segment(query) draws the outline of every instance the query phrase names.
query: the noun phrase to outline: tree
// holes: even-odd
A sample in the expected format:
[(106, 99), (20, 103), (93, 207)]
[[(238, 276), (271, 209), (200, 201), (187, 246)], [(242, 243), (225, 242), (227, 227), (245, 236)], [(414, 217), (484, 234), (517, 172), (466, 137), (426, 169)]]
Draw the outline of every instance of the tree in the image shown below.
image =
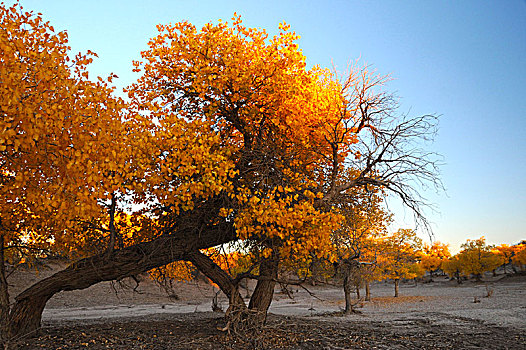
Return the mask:
[(444, 272), (452, 278), (456, 279), (458, 284), (462, 283), (461, 277), (462, 273), (462, 266), (459, 257), (459, 255), (457, 254), (443, 261), (441, 267)]
[(438, 242), (434, 242), (431, 246), (424, 244), (421, 257), (420, 257), (422, 268), (430, 273), (431, 280), (434, 272), (441, 268), (442, 262), (449, 258), (451, 255), (449, 251), (449, 245)]
[(516, 269), (513, 267), (512, 260), (513, 256), (517, 253), (515, 247), (507, 245), (508, 244), (502, 244), (494, 248), (494, 253), (500, 256), (503, 262), (502, 266), (504, 270), (504, 273), (507, 274), (506, 267), (507, 265), (511, 265), (512, 269)]
[(467, 276), (473, 274), (478, 282), (480, 281), (483, 273), (494, 269), (502, 264), (502, 260), (495, 254), (490, 251), (494, 248), (492, 246), (486, 245), (484, 236), (480, 238), (473, 240), (468, 239), (465, 243), (461, 245), (462, 249), (458, 256), (463, 274)]
[(526, 244), (522, 243), (515, 246), (514, 247), (515, 253), (513, 257), (512, 258), (512, 262), (520, 267), (521, 271), (524, 271), (524, 267), (526, 264)]
[(333, 257), (342, 275), (345, 300), (345, 314), (352, 313), (351, 292), (353, 286), (357, 293), (358, 299), (360, 287), (366, 285), (366, 298), (370, 300), (369, 284), (374, 274), (376, 262), (372, 254), (375, 250), (376, 240), (380, 239), (387, 232), (387, 227), (391, 220), (391, 216), (384, 210), (382, 197), (377, 193), (361, 191), (353, 191), (352, 201), (340, 203), (340, 211), (345, 218), (341, 227), (333, 233), (332, 238), (334, 246), (334, 252)]
[(407, 229), (400, 229), (382, 241), (382, 251), (380, 264), (386, 277), (394, 280), (395, 284), (395, 297), (399, 297), (399, 285), (400, 279), (411, 279), (419, 276), (419, 269), (414, 266), (416, 262), (418, 255), (422, 243), (420, 238), (416, 236), (415, 230)]
[[(231, 28), (225, 23), (205, 25), (200, 32), (188, 22), (159, 27), (161, 34), (150, 43), (150, 50), (143, 52), (144, 64), (137, 63), (137, 69), (145, 73), (129, 91), (136, 109), (149, 111), (149, 117), (157, 120), (155, 135), (172, 132), (174, 125), (193, 123), (200, 126), (199, 130), (216, 135), (224, 142), (225, 162), (233, 165), (233, 177), (228, 179), (230, 194), (223, 199), (221, 212), (234, 223), (239, 238), (255, 256), (260, 256), (258, 282), (248, 307), (265, 314), (271, 300), (280, 261), (292, 255), (297, 259), (309, 259), (307, 252), (315, 250), (319, 256), (326, 255), (331, 244), (329, 233), (337, 229), (340, 212), (331, 208), (354, 188), (366, 186), (384, 187), (400, 195), (406, 204), (416, 210), (419, 202), (402, 181), (412, 174), (420, 173), (422, 180), (433, 179), (434, 163), (425, 155), (416, 151), (408, 153), (403, 147), (409, 134), (424, 138), (432, 125), (428, 116), (405, 121), (393, 126), (394, 101), (389, 94), (372, 92), (382, 86), (386, 79), (370, 73), (365, 69), (353, 69), (343, 82), (336, 81), (333, 74), (317, 67), (307, 71), (303, 57), (293, 41), (298, 37), (282, 24), (280, 35), (268, 41), (266, 32), (244, 28), (236, 16)], [(179, 213), (178, 204), (169, 204), (175, 214)], [(164, 149), (155, 153), (169, 154), (174, 150)], [(413, 168), (417, 159), (420, 164), (416, 173)], [(383, 125), (387, 128), (376, 128), (372, 124)]]
[[(55, 34), (49, 24), (32, 14), (20, 14), (16, 7), (2, 10), (2, 47), (11, 47), (6, 59), (26, 67), (27, 74), (43, 74), (37, 85), (48, 78), (58, 86), (42, 92), (36, 101), (44, 101), (49, 127), (18, 133), (6, 124), (2, 146), (2, 181), (18, 181), (30, 174), (24, 186), (2, 186), (12, 203), (12, 213), (25, 213), (22, 219), (6, 212), (13, 225), (27, 225), (27, 233), (50, 223), (52, 249), (62, 250), (77, 259), (66, 269), (35, 284), (18, 295), (9, 315), (9, 337), (33, 334), (39, 327), (42, 311), (48, 299), (60, 291), (86, 288), (98, 282), (123, 278), (182, 260), (190, 261), (223, 290), (231, 302), (229, 315), (257, 314), (257, 321), (264, 321), (270, 304), (281, 261), (292, 256), (307, 260), (306, 252), (315, 251), (319, 258), (330, 253), (332, 233), (339, 229), (342, 215), (337, 205), (351, 199), (355, 188), (378, 188), (395, 193), (422, 219), (422, 200), (411, 186), (411, 179), (437, 184), (435, 156), (415, 148), (415, 143), (433, 133), (436, 117), (397, 118), (394, 98), (380, 90), (386, 79), (365, 68), (352, 67), (347, 78), (340, 82), (333, 73), (315, 66), (307, 71), (305, 59), (295, 42), (298, 37), (282, 23), (279, 34), (270, 40), (265, 31), (245, 28), (237, 15), (231, 23), (207, 24), (199, 31), (187, 22), (158, 27), (160, 34), (152, 40), (134, 69), (142, 74), (137, 83), (128, 88), (129, 106), (112, 97), (106, 81), (89, 82), (85, 68), (90, 59), (79, 55), (69, 71), (65, 33)], [(244, 273), (232, 276), (201, 250), (235, 241), (254, 257), (254, 269), (245, 272), (258, 280), (248, 307), (239, 295), (238, 284)], [(2, 115), (8, 121), (27, 105), (25, 95), (19, 93), (2, 102)], [(26, 75), (4, 72), (8, 91), (20, 85), (32, 89), (34, 84), (23, 84)], [(41, 149), (48, 157), (40, 157), (40, 147), (30, 147), (18, 155), (17, 137), (31, 136), (27, 141), (46, 145)], [(34, 104), (24, 116), (33, 116), (39, 126), (40, 104)], [(30, 205), (33, 198), (44, 199), (48, 193), (55, 204)], [(118, 216), (131, 215), (129, 236)], [(13, 161), (18, 156), (36, 162), (34, 168)], [(24, 200), (28, 188), (39, 194)], [(54, 134), (63, 135), (65, 140), (55, 144)], [(53, 63), (38, 63), (51, 57)]]

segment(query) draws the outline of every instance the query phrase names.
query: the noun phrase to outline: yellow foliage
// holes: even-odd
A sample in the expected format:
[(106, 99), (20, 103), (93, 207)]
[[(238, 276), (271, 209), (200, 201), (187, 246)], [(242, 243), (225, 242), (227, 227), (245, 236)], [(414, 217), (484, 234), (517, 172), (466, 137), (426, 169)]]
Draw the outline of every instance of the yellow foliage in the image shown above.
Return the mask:
[(461, 247), (463, 248), (458, 255), (458, 259), (461, 266), (462, 273), (466, 276), (473, 274), (479, 279), (484, 272), (493, 270), (502, 264), (503, 260), (499, 255), (492, 252), (493, 246), (486, 245), (484, 236), (474, 240), (467, 240)]
[(449, 251), (449, 245), (438, 242), (434, 242), (431, 246), (425, 244), (421, 253), (420, 260), (423, 268), (427, 271), (433, 272), (440, 268), (443, 261), (449, 258), (451, 255)]
[(385, 277), (393, 279), (399, 279), (404, 278), (409, 279), (417, 277), (420, 269), (415, 266), (422, 244), (421, 239), (417, 237), (415, 231), (408, 229), (399, 229), (398, 231), (382, 239), (381, 243), (381, 253), (378, 257), (379, 264), (383, 272)]
[(122, 154), (114, 150), (122, 148), (120, 133), (121, 127), (120, 112), (124, 104), (121, 100), (114, 97), (108, 80), (100, 79), (94, 82), (88, 80), (86, 67), (96, 55), (91, 52), (70, 57), (67, 32), (55, 33), (54, 28), (39, 15), (26, 12), (17, 4), (8, 9), (2, 3), (0, 10), (0, 161), (2, 165), (0, 187), (2, 232), (7, 244), (20, 239), (20, 235), (29, 234), (32, 241), (75, 240), (71, 227), (77, 217), (99, 217), (103, 212), (96, 199), (106, 198), (107, 194), (119, 189), (122, 183), (117, 171), (122, 162)]
[(515, 246), (514, 247), (514, 255), (512, 258), (512, 262), (517, 265), (521, 267), (522, 270), (526, 264), (526, 244), (520, 244)]

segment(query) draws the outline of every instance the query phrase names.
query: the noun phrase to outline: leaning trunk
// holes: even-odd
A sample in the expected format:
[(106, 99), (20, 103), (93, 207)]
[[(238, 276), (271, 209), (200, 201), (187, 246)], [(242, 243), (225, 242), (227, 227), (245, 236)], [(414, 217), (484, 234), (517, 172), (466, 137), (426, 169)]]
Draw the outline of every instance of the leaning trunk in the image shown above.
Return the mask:
[(24, 337), (35, 336), (40, 328), (41, 316), (47, 302), (55, 293), (47, 293), (42, 295), (36, 295), (28, 298), (24, 298), (16, 302), (11, 311), (10, 316), (10, 321), (8, 335), (9, 339), (19, 339)]
[(198, 269), (215, 283), (218, 285), (221, 290), (229, 299), (230, 304), (227, 313), (227, 317), (230, 310), (243, 310), (247, 308), (242, 297), (239, 292), (238, 284), (232, 279), (230, 275), (226, 272), (211, 259), (203, 253), (197, 251), (188, 254), (188, 260), (192, 262)]
[(195, 251), (231, 241), (234, 237), (234, 232), (231, 227), (223, 227), (218, 225), (206, 227), (197, 234), (191, 229), (185, 230), (181, 229), (171, 235), (162, 236), (154, 240), (125, 248), (113, 251), (111, 255), (104, 253), (81, 260), (47, 278), (36, 283), (18, 295), (15, 299), (15, 304), (12, 309), (10, 315), (11, 324), (9, 333), (11, 337), (18, 337), (35, 334), (40, 327), (41, 315), (47, 301), (55, 294), (61, 291), (84, 289), (100, 282), (123, 279), (175, 261), (187, 259), (187, 254)]

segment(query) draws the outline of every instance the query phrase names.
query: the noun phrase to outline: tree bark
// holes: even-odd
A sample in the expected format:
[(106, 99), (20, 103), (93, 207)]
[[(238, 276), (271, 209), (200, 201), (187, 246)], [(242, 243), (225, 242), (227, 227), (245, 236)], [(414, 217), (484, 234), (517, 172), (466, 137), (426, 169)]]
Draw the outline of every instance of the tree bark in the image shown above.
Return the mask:
[(187, 255), (189, 261), (193, 263), (198, 269), (215, 283), (218, 285), (221, 290), (229, 299), (229, 311), (233, 308), (240, 309), (246, 308), (246, 305), (239, 291), (238, 286), (228, 273), (227, 273), (211, 259), (207, 256), (199, 251), (195, 251)]
[(356, 286), (356, 289), (357, 299), (360, 299), (360, 295), (361, 297), (360, 292), (360, 287), (358, 286)]
[(365, 290), (366, 292), (365, 301), (369, 301), (371, 300), (370, 289), (370, 283), (367, 281), (365, 284)]
[(47, 278), (36, 283), (19, 294), (15, 299), (15, 304), (10, 313), (10, 337), (19, 337), (36, 334), (40, 326), (42, 312), (47, 301), (55, 294), (61, 291), (84, 289), (103, 281), (119, 280), (134, 275), (180, 260), (184, 260), (189, 253), (231, 241), (235, 238), (235, 233), (231, 224), (210, 226), (199, 230), (193, 229), (181, 229), (170, 235), (165, 235), (151, 241), (142, 243), (122, 249), (114, 250), (109, 258), (106, 252), (79, 261)]
[(397, 279), (396, 279), (394, 280), (395, 284), (395, 293), (394, 297), (398, 297), (399, 295), (399, 281), (401, 280)]
[(458, 269), (455, 273), (455, 277), (457, 281), (457, 284), (461, 284), (462, 282), (459, 270)]
[(268, 310), (272, 301), (275, 286), (277, 277), (278, 267), (278, 260), (274, 253), (270, 257), (263, 260), (260, 265), (259, 272), (259, 278), (249, 303), (249, 309), (257, 312), (256, 316), (259, 322), (263, 323), (265, 322)]
[(349, 314), (353, 312), (352, 305), (352, 301), (351, 296), (352, 288), (350, 280), (350, 279), (347, 272), (344, 276), (343, 282), (343, 286), (345, 298), (345, 308), (344, 312), (345, 314)]
[(5, 248), (4, 243), (4, 236), (0, 234), (0, 332), (1, 340), (3, 341), (8, 330), (9, 322), (9, 300), (8, 285), (6, 276), (5, 257), (4, 252)]

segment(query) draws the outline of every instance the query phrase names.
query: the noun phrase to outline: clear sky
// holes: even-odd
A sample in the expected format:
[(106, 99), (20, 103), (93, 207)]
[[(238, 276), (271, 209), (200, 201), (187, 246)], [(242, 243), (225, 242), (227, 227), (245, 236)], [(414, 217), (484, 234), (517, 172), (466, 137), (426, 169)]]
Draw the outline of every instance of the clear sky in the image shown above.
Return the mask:
[[(526, 2), (521, 0), (491, 1), (364, 1), (306, 1), (252, 1), (130, 0), (122, 1), (20, 0), (24, 9), (39, 12), (58, 30), (67, 30), (73, 51), (91, 50), (100, 55), (90, 70), (91, 74), (105, 76), (114, 71), (120, 78), (116, 83), (119, 89), (133, 82), (136, 77), (131, 72), (131, 61), (139, 58), (139, 52), (145, 49), (148, 39), (156, 34), (155, 24), (187, 20), (199, 27), (210, 21), (229, 20), (236, 11), (247, 26), (264, 28), (271, 34), (275, 33), (280, 22), (285, 21), (302, 37), (299, 43), (310, 64), (333, 65), (342, 72), (351, 60), (373, 65), (380, 74), (391, 74), (394, 79), (387, 88), (401, 97), (401, 112), (408, 112), (412, 115), (431, 113), (441, 115), (439, 134), (431, 149), (443, 155), (442, 179), (447, 193), (424, 192), (425, 197), (437, 206), (438, 213), (429, 212), (436, 240), (450, 243), (454, 251), (468, 238), (473, 239), (484, 235), (491, 244), (516, 243), (526, 237)], [(404, 212), (396, 209), (397, 223), (404, 224)]]

